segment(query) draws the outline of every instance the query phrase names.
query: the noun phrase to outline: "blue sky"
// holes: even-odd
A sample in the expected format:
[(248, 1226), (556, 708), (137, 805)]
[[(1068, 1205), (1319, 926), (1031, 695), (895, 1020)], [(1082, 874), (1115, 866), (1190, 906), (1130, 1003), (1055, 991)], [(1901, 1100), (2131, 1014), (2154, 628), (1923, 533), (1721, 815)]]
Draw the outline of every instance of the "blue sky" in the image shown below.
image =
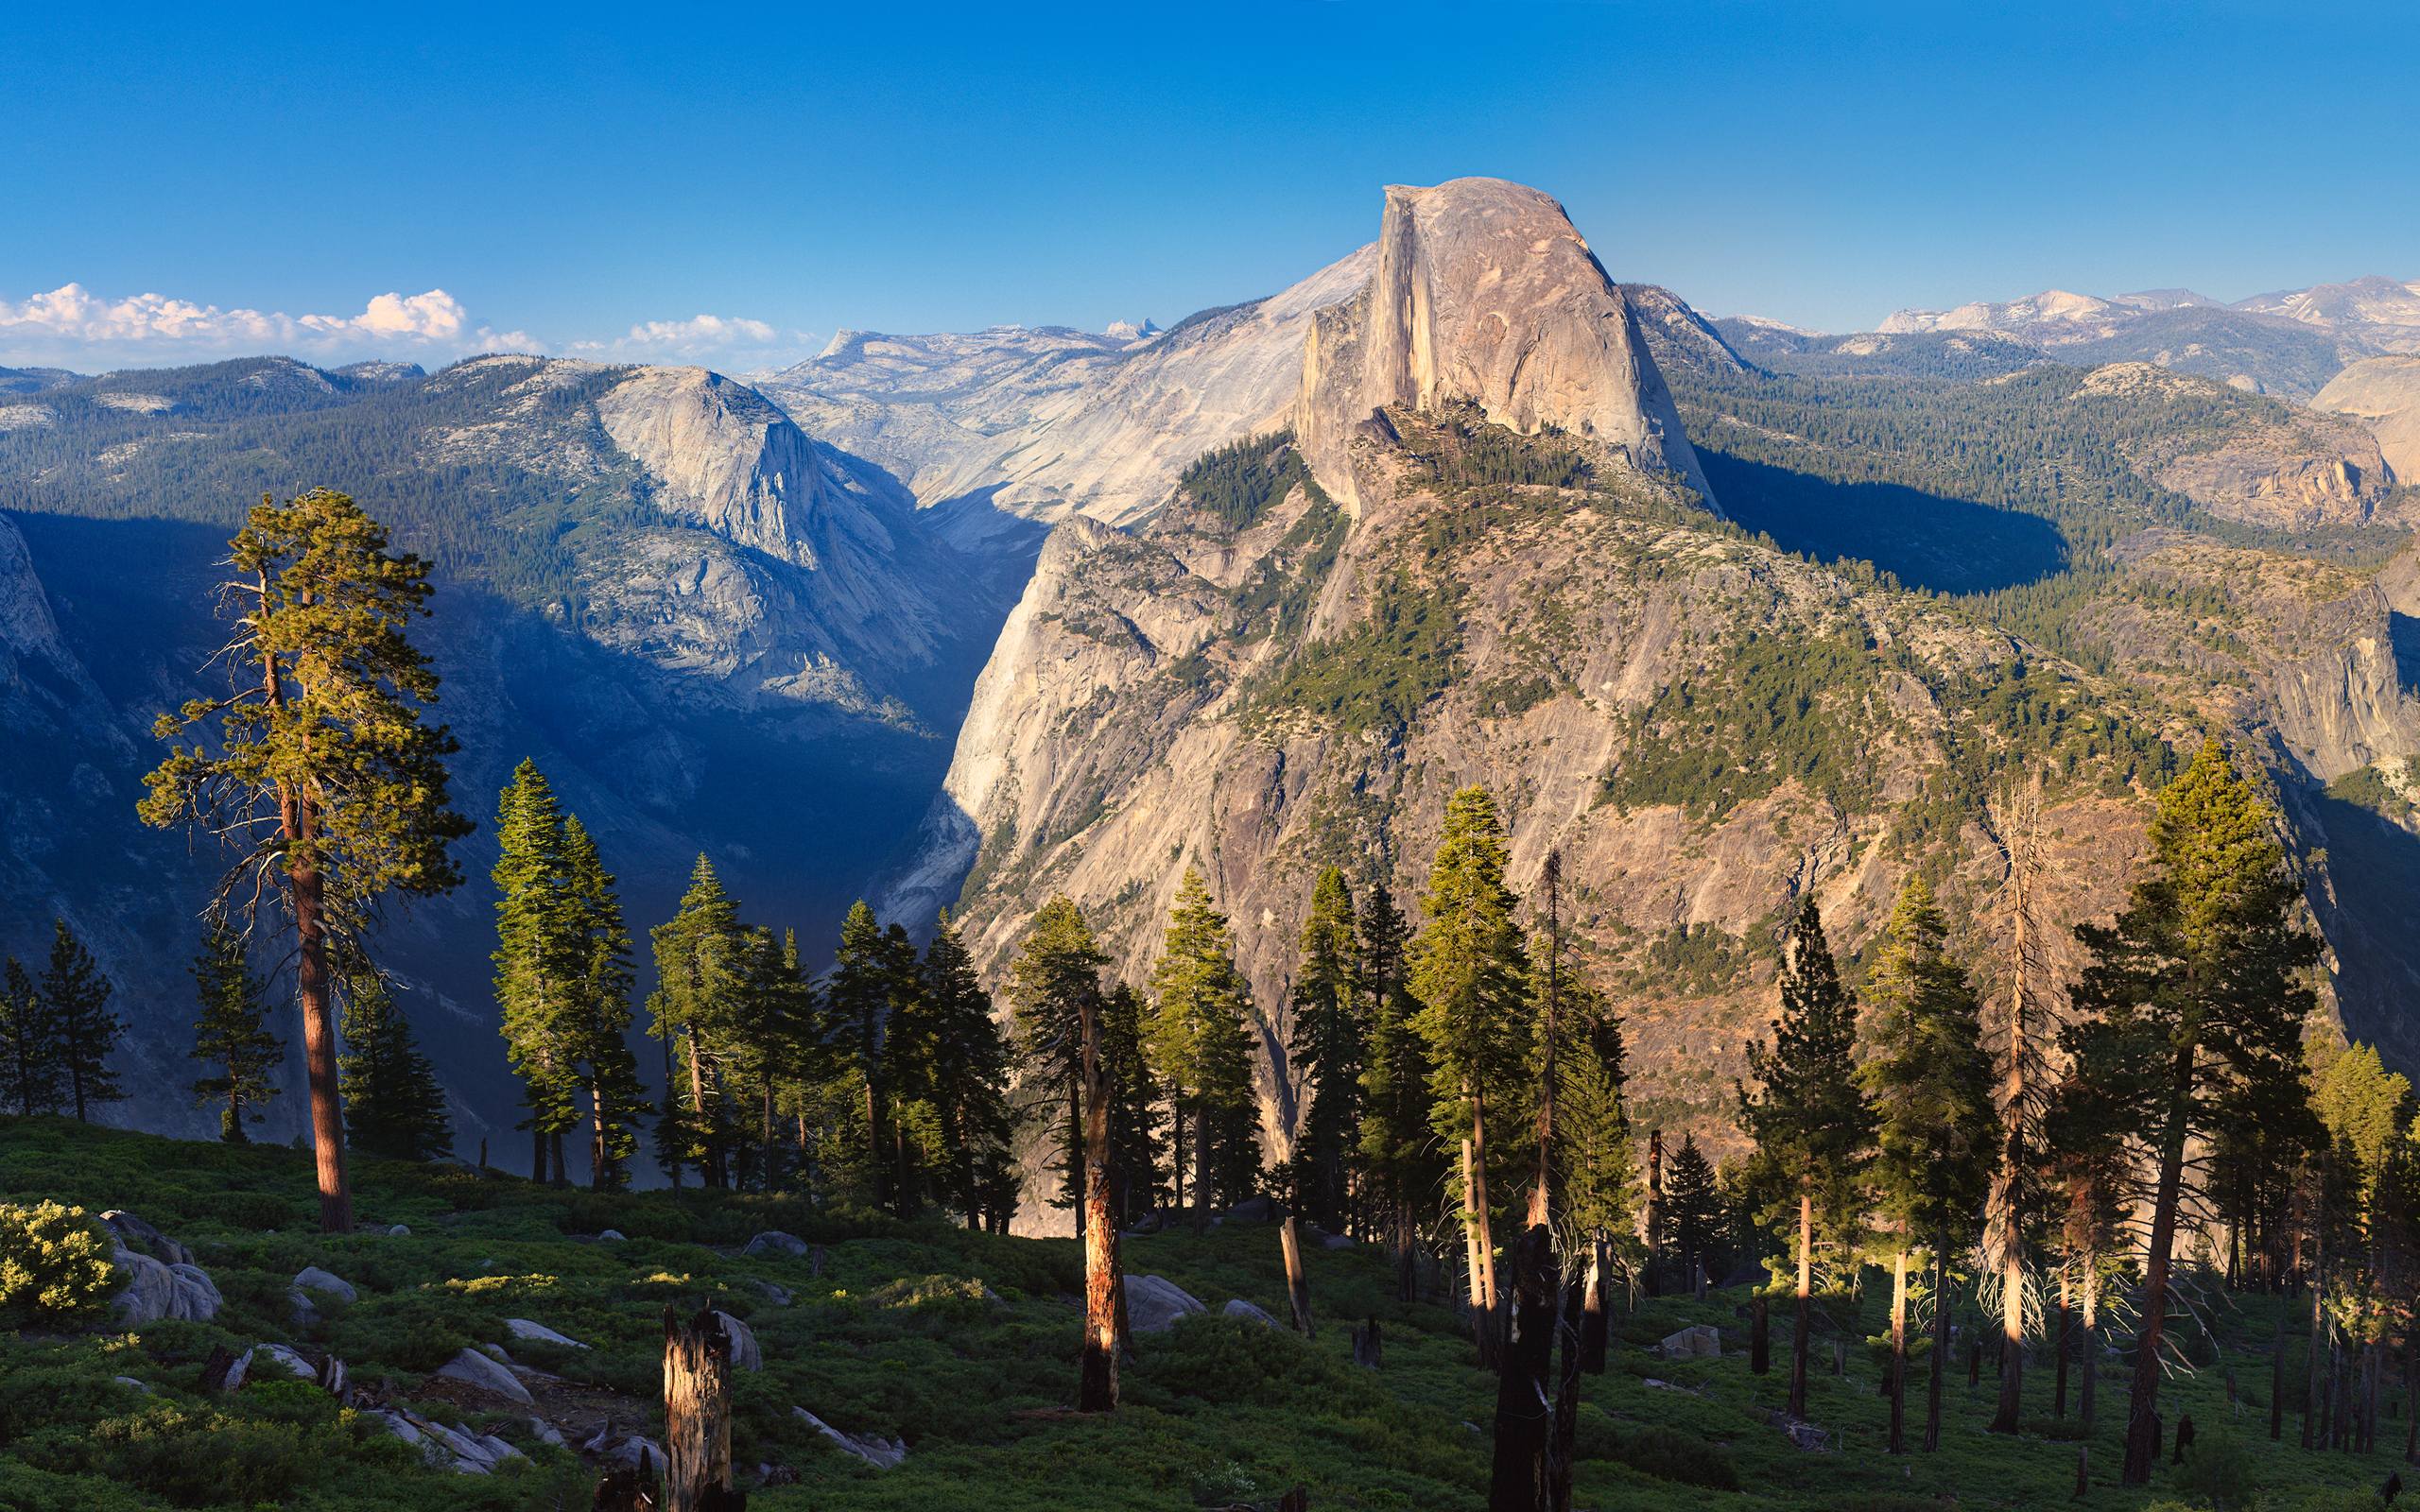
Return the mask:
[(1828, 329), (1865, 329), (1893, 309), (2066, 287), (2100, 293), (2182, 284), (2223, 299), (2374, 272), (2420, 278), (2420, 96), (2403, 76), (2420, 43), (2420, 7), (2221, 6), (1987, 7), (1324, 4), (1213, 6), (717, 8), (258, 11), (233, 22), (187, 8), (106, 21), (59, 6), (13, 17), (0, 60), (9, 146), (0, 153), (0, 361), (171, 362), (228, 349), (444, 353), (486, 344), (757, 361), (798, 353), (842, 326), (908, 331), (1158, 318), (1271, 292), (1372, 236), (1382, 183), (1500, 174), (1557, 194), (1616, 276), (1663, 282), (1711, 313), (1759, 313)]

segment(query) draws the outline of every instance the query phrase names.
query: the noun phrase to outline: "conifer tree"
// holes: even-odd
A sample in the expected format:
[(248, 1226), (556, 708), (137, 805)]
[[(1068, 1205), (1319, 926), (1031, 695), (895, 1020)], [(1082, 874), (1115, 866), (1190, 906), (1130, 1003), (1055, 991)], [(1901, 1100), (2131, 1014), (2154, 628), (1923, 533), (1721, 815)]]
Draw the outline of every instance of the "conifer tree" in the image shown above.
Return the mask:
[(700, 853), (674, 919), (651, 931), (660, 986), (650, 1001), (653, 1018), (648, 1030), (677, 1052), (676, 1092), (669, 1136), (674, 1162), (697, 1164), (704, 1186), (728, 1188), (734, 1117), (728, 1077), (739, 1043), (749, 994), (750, 943), (735, 902), (723, 888), (710, 860)]
[(1077, 907), (1065, 895), (1055, 895), (1037, 911), (1031, 928), (1011, 965), (1011, 996), (1014, 1025), (1014, 1050), (1024, 1085), (1039, 1095), (1040, 1107), (1032, 1108), (1047, 1120), (1047, 1143), (1057, 1150), (1054, 1163), (1063, 1175), (1062, 1201), (1080, 1215), (1085, 1211), (1083, 1136), (1085, 1073), (1083, 1030), (1086, 1020), (1097, 1013), (1102, 994), (1099, 973), (1108, 962)]
[(992, 999), (982, 988), (956, 923), (944, 908), (925, 954), (921, 969), (921, 994), (933, 1044), (928, 1093), (942, 1136), (936, 1169), (944, 1199), (972, 1227), (979, 1227), (1000, 1177), (1011, 1173), (1012, 1124), (1007, 1100), (1007, 1050), (994, 1018)]
[(1762, 1174), (1756, 1185), (1773, 1194), (1766, 1218), (1791, 1228), (1795, 1272), (1795, 1324), (1788, 1412), (1805, 1417), (1814, 1270), (1819, 1247), (1852, 1253), (1862, 1205), (1859, 1182), (1874, 1137), (1874, 1115), (1855, 1075), (1855, 1004), (1841, 985), (1811, 890), (1804, 897), (1786, 936), (1779, 985), (1780, 1008), (1772, 1041), (1751, 1044), (1747, 1065), (1757, 1091), (1737, 1092), (1743, 1124), (1752, 1137)]
[[(1601, 1373), (1609, 1328), (1607, 1290), (1619, 1249), (1622, 1263), (1634, 1263), (1638, 1175), (1625, 1093), (1626, 1056), (1618, 1018), (1603, 996), (1575, 975), (1564, 987), (1564, 1047), (1558, 1060), (1560, 1086), (1553, 1154), (1558, 1166), (1553, 1179), (1564, 1223), (1586, 1258), (1582, 1268), (1581, 1330), (1575, 1341), (1580, 1369)], [(1566, 1349), (1565, 1392), (1574, 1358)]]
[(886, 1032), (896, 999), (895, 967), (878, 922), (870, 906), (860, 899), (844, 919), (835, 965), (828, 978), (825, 998), (827, 1013), (862, 1098), (865, 1138), (869, 1153), (869, 1199), (877, 1209), (888, 1205), (896, 1187), (890, 1172), (890, 1137), (885, 1061)]
[(1359, 1163), (1386, 1219), (1389, 1242), (1398, 1267), (1398, 1293), (1405, 1301), (1413, 1298), (1418, 1210), (1443, 1180), (1436, 1138), (1430, 1123), (1430, 1069), (1425, 1044), (1413, 1023), (1419, 1005), (1407, 986), (1406, 922), (1383, 884), (1370, 886), (1357, 924), (1363, 1012), (1367, 1029), (1360, 1091)]
[(564, 840), (564, 814), (535, 762), (524, 759), (501, 795), (494, 827), (500, 852), (491, 874), (496, 890), (493, 988), (509, 1058), (521, 1083), (533, 1143), (532, 1180), (565, 1184), (568, 1174), (560, 1168), (563, 1135), (576, 1125), (581, 1029), (580, 978), (588, 964), (579, 932)]
[[(1883, 1242), (1893, 1269), (1891, 1404), (1887, 1452), (1904, 1452), (1909, 1260), (1912, 1250), (1928, 1239), (1934, 1250), (1937, 1328), (1947, 1328), (1945, 1263), (1958, 1230), (1981, 1208), (2001, 1143), (1992, 1100), (1992, 1065), (1982, 1046), (1978, 999), (1965, 971), (1945, 954), (1946, 924), (1921, 878), (1907, 883), (1887, 926), (1885, 942), (1865, 987), (1870, 1040), (1876, 1050), (1859, 1073), (1875, 1107), (1877, 1147), (1872, 1174), (1881, 1213), (1891, 1227)], [(1938, 1446), (1940, 1400), (1936, 1389), (1928, 1409), (1926, 1447)], [(1937, 1387), (1949, 1344), (1945, 1331), (1934, 1342), (1934, 1380)]]
[[(1999, 1396), (1992, 1432), (2015, 1433), (2021, 1423), (2028, 1241), (2033, 1229), (2038, 1133), (2044, 1074), (2042, 1054), (2048, 1024), (2048, 971), (2042, 955), (2041, 889), (2044, 860), (2040, 833), (2042, 781), (2038, 767), (2028, 782), (1996, 799), (1986, 806), (1989, 826), (2006, 854), (2005, 912), (2008, 926), (2009, 975), (2006, 1006), (1996, 1026), (1996, 1098), (1999, 1120), (1998, 1151), (1988, 1194), (1983, 1237), (1984, 1263), (1998, 1279), (2001, 1319)], [(1928, 1426), (1928, 1443), (1938, 1433)]]
[(632, 1024), (632, 945), (612, 874), (606, 870), (593, 839), (577, 816), (565, 816), (563, 849), (579, 959), (573, 984), (577, 1001), (572, 1055), (584, 1071), (589, 1099), (591, 1185), (597, 1190), (617, 1190), (628, 1184), (628, 1162), (637, 1147), (637, 1128), (645, 1109), (645, 1091), (627, 1036)]
[(2146, 1485), (2151, 1472), (2172, 1252), (2188, 1142), (2210, 1131), (2230, 1092), (2298, 1075), (2300, 1032), (2316, 1001), (2305, 978), (2318, 949), (2292, 916), (2301, 893), (2277, 835), (2278, 816), (2214, 738), (2160, 797), (2151, 829), (2152, 864), (2112, 927), (2078, 927), (2090, 959), (2073, 999), (2084, 1018), (2065, 1038), (2083, 1075), (2119, 1107), (2157, 1161), (2122, 1476), (2125, 1485)]
[(24, 967), (11, 955), (0, 970), (0, 1072), (7, 1079), (5, 1103), (22, 1116), (58, 1112), (64, 1104), (59, 1037), (44, 1000)]
[(1318, 876), (1303, 932), (1291, 996), (1293, 1022), (1288, 1044), (1289, 1069), (1304, 1085), (1305, 1104), (1300, 1119), (1300, 1156), (1305, 1170), (1304, 1185), (1309, 1217), (1333, 1233), (1345, 1231), (1349, 1209), (1349, 1181), (1360, 1130), (1366, 1001), (1356, 966), (1359, 949), (1352, 894), (1341, 870), (1331, 865)]
[(343, 1048), (338, 1059), (348, 1140), (354, 1148), (372, 1157), (416, 1161), (436, 1160), (451, 1152), (451, 1130), (442, 1089), (381, 972), (348, 951), (337, 978), (342, 1009)]
[(1165, 1188), (1166, 1162), (1157, 1131), (1156, 1094), (1146, 1049), (1147, 1006), (1141, 994), (1121, 981), (1103, 993), (1100, 1020), (1102, 1072), (1107, 1095), (1111, 1165), (1119, 1183), (1112, 1206), (1120, 1225), (1131, 1223), (1148, 1209), (1157, 1206)]
[(1685, 1134), (1671, 1160), (1666, 1187), (1665, 1214), (1672, 1244), (1693, 1277), (1702, 1269), (1711, 1269), (1711, 1258), (1723, 1236), (1725, 1211), (1716, 1172), (1690, 1132)]
[(126, 1096), (109, 1062), (126, 1028), (107, 1006), (114, 989), (89, 953), (62, 919), (55, 919), (51, 954), (39, 986), (43, 1015), (55, 1036), (59, 1064), (65, 1082), (69, 1108), (78, 1122), (88, 1122), (91, 1110), (100, 1105), (124, 1100)]
[[(433, 896), (460, 881), (447, 849), (472, 826), (449, 808), (443, 759), (458, 748), (445, 728), (421, 722), (439, 681), (406, 633), (412, 618), (427, 613), (427, 564), (408, 554), (389, 554), (386, 531), (344, 494), (318, 489), (279, 507), (266, 497), (233, 541), (230, 564), (243, 584), (231, 596), (245, 607), (229, 661), (246, 680), (230, 697), (191, 700), (155, 726), (171, 752), (148, 777), (141, 817), (163, 828), (187, 820), (234, 841), (237, 855), (220, 895), (248, 907), (270, 889), (281, 897), (292, 928), (324, 1230), (352, 1229), (331, 990), (331, 952), (356, 935), (383, 895)], [(201, 725), (215, 725), (215, 740), (174, 743)]]
[(1422, 1005), (1413, 1022), (1432, 1060), (1433, 1124), (1440, 1137), (1461, 1145), (1462, 1211), (1470, 1256), (1470, 1297), (1483, 1357), (1492, 1362), (1500, 1332), (1491, 1207), (1487, 1185), (1491, 1108), (1515, 1108), (1530, 1050), (1528, 967), (1512, 895), (1505, 881), (1509, 853), (1495, 805), (1485, 788), (1461, 788), (1450, 798), (1422, 907), (1424, 924), (1411, 951), (1410, 987)]
[[(1242, 1163), (1252, 1137), (1246, 1116), (1253, 1105), (1249, 988), (1234, 959), (1234, 938), (1225, 917), (1214, 907), (1200, 870), (1189, 866), (1180, 884), (1150, 982), (1150, 997), (1142, 1036), (1147, 1063), (1168, 1092), (1178, 1121), (1191, 1120), (1195, 1171), (1192, 1192), (1196, 1226), (1204, 1227), (1213, 1203), (1240, 1197), (1238, 1175), (1257, 1167), (1256, 1150)], [(1184, 1172), (1176, 1172), (1179, 1206), (1183, 1206)]]
[(221, 1103), (222, 1140), (234, 1143), (250, 1143), (245, 1125), (262, 1120), (261, 1107), (279, 1092), (273, 1074), (283, 1059), (285, 1046), (267, 1028), (264, 986), (250, 969), (243, 938), (224, 919), (214, 919), (191, 968), (199, 1003), (192, 1057), (212, 1071), (191, 1085), (198, 1105)]

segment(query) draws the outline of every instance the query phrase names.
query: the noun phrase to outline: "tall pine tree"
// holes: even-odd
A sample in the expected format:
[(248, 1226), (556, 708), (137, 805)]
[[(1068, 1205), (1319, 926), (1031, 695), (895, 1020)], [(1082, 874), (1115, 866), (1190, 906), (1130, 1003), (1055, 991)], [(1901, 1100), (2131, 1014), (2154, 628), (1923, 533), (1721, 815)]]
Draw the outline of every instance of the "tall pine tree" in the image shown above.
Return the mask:
[[(1191, 1191), (1197, 1226), (1205, 1225), (1212, 1205), (1248, 1195), (1249, 1175), (1258, 1169), (1248, 1113), (1253, 1105), (1249, 988), (1234, 959), (1234, 938), (1226, 918), (1214, 907), (1200, 870), (1189, 866), (1181, 882), (1150, 983), (1150, 1001), (1144, 1029), (1144, 1051), (1151, 1069), (1169, 1094), (1180, 1129), (1189, 1121), (1194, 1172)], [(1174, 1174), (1182, 1207), (1185, 1172)]]
[(1413, 1022), (1430, 1056), (1434, 1125), (1441, 1138), (1460, 1145), (1462, 1209), (1469, 1260), (1469, 1297), (1483, 1358), (1493, 1363), (1501, 1332), (1488, 1176), (1491, 1110), (1517, 1108), (1530, 1050), (1529, 971), (1513, 897), (1505, 880), (1510, 854), (1496, 806), (1485, 789), (1473, 785), (1451, 796), (1422, 905), (1423, 926), (1411, 949), (1410, 987), (1422, 1005)]
[(0, 1074), (6, 1077), (6, 1093), (0, 1104), (24, 1116), (57, 1112), (65, 1105), (60, 1042), (46, 1002), (21, 963), (11, 955), (0, 970)]
[(637, 1128), (645, 1110), (645, 1091), (628, 1037), (632, 1024), (632, 944), (612, 874), (605, 869), (593, 839), (576, 816), (566, 816), (563, 826), (563, 849), (579, 958), (572, 982), (577, 1003), (570, 1051), (584, 1072), (589, 1102), (591, 1185), (598, 1190), (616, 1190), (628, 1184), (628, 1162), (637, 1148)]
[(1011, 1149), (1012, 1127), (1007, 1097), (1008, 1052), (994, 1017), (992, 998), (982, 988), (956, 923), (944, 908), (924, 955), (921, 990), (931, 1039), (928, 1093), (942, 1138), (935, 1167), (943, 1199), (971, 1227), (981, 1227), (994, 1209), (1003, 1180), (1014, 1180)]
[(2082, 1017), (2066, 1037), (2070, 1053), (2149, 1147), (2156, 1165), (2122, 1478), (2126, 1485), (2147, 1484), (2154, 1457), (2163, 1334), (2187, 1144), (2213, 1131), (2233, 1098), (2266, 1099), (2265, 1085), (2299, 1076), (2301, 1028), (2316, 1005), (2307, 971), (2318, 959), (2317, 943), (2294, 920), (2302, 894), (2278, 836), (2279, 817), (2221, 745), (2211, 739), (2160, 797), (2151, 827), (2152, 866), (2111, 927), (2078, 927), (2090, 958), (2073, 999)]
[(1056, 1150), (1052, 1162), (1062, 1174), (1061, 1203), (1084, 1213), (1083, 1098), (1085, 1091), (1084, 1025), (1098, 1014), (1102, 995), (1100, 973), (1108, 962), (1073, 901), (1057, 894), (1040, 908), (1011, 966), (1011, 997), (1020, 1085), (1032, 1094), (1024, 1111), (1040, 1117), (1046, 1129), (1046, 1146)]
[(1928, 1240), (1934, 1249), (1936, 1329), (1926, 1448), (1938, 1448), (1941, 1379), (1948, 1350), (1945, 1267), (1953, 1245), (1981, 1207), (2001, 1144), (1992, 1099), (1992, 1065), (1982, 1046), (1978, 998), (1965, 971), (1945, 954), (1946, 924), (1925, 882), (1912, 878), (1902, 890), (1865, 989), (1870, 1040), (1876, 1050), (1859, 1073), (1874, 1104), (1878, 1134), (1872, 1174), (1881, 1215), (1891, 1227), (1883, 1244), (1893, 1264), (1889, 1452), (1903, 1452), (1910, 1254)]
[(348, 951), (341, 961), (338, 982), (342, 1003), (343, 1049), (337, 1060), (350, 1144), (366, 1156), (415, 1161), (428, 1161), (449, 1154), (453, 1139), (442, 1089), (381, 972)]
[[(458, 748), (445, 728), (421, 722), (439, 681), (406, 632), (432, 593), (425, 562), (408, 554), (389, 554), (386, 531), (344, 494), (318, 489), (281, 507), (265, 498), (232, 542), (231, 566), (250, 605), (229, 660), (245, 681), (227, 697), (191, 700), (154, 727), (171, 752), (148, 777), (140, 816), (161, 827), (188, 821), (220, 835), (245, 836), (220, 894), (268, 885), (281, 895), (292, 926), (323, 1230), (343, 1233), (353, 1228), (332, 1001), (332, 954), (363, 927), (384, 893), (424, 896), (445, 892), (460, 881), (447, 849), (472, 826), (449, 808), (443, 759)], [(200, 726), (215, 726), (215, 739), (174, 742)]]
[(658, 1152), (670, 1165), (696, 1164), (704, 1186), (729, 1187), (735, 1113), (727, 1080), (742, 1035), (751, 947), (735, 902), (724, 889), (709, 859), (700, 853), (674, 918), (651, 931), (660, 987), (650, 999), (650, 1034), (665, 1041), (673, 1061)]
[(1312, 1219), (1332, 1232), (1346, 1232), (1360, 1129), (1366, 998), (1359, 982), (1357, 932), (1351, 891), (1340, 869), (1331, 865), (1319, 874), (1304, 928), (1291, 992), (1292, 1028), (1288, 1043), (1289, 1069), (1305, 1090), (1298, 1151), (1304, 1204)]
[(52, 950), (39, 986), (43, 1015), (55, 1037), (59, 1063), (65, 1082), (69, 1108), (79, 1122), (88, 1122), (91, 1111), (101, 1105), (124, 1100), (126, 1095), (109, 1061), (124, 1033), (124, 1023), (108, 1009), (114, 988), (63, 919), (55, 919)]
[(1802, 1418), (1806, 1411), (1806, 1369), (1812, 1324), (1812, 1293), (1819, 1248), (1850, 1255), (1863, 1210), (1860, 1178), (1874, 1138), (1874, 1114), (1858, 1085), (1855, 1057), (1855, 1005), (1841, 982), (1811, 889), (1793, 917), (1785, 938), (1779, 990), (1781, 1011), (1771, 1042), (1756, 1042), (1748, 1051), (1748, 1070), (1756, 1091), (1737, 1091), (1743, 1124), (1754, 1143), (1764, 1188), (1775, 1194), (1767, 1219), (1789, 1228), (1795, 1263), (1795, 1323), (1788, 1412)]
[(268, 1028), (263, 983), (251, 971), (243, 937), (223, 919), (215, 919), (192, 965), (199, 1005), (193, 1057), (212, 1072), (191, 1084), (198, 1104), (221, 1103), (222, 1140), (235, 1143), (250, 1143), (245, 1125), (262, 1120), (261, 1108), (280, 1091), (273, 1075), (284, 1058), (285, 1045)]
[(863, 1132), (869, 1156), (866, 1176), (869, 1200), (877, 1208), (888, 1206), (896, 1196), (887, 1093), (886, 1034), (899, 995), (893, 956), (872, 909), (862, 899), (854, 904), (843, 922), (835, 965), (828, 978), (825, 997), (828, 1018), (858, 1086), (864, 1119)]
[(1430, 1122), (1430, 1070), (1426, 1044), (1414, 1026), (1419, 1005), (1408, 988), (1407, 923), (1382, 883), (1368, 888), (1357, 924), (1363, 1015), (1367, 1029), (1360, 1091), (1359, 1163), (1382, 1213), (1397, 1266), (1399, 1296), (1408, 1301), (1414, 1298), (1420, 1217), (1443, 1179), (1436, 1135)]
[(564, 1184), (568, 1174), (562, 1169), (563, 1137), (578, 1122), (579, 981), (587, 964), (574, 907), (562, 807), (535, 763), (525, 758), (501, 794), (494, 826), (500, 852), (491, 874), (496, 890), (493, 989), (509, 1059), (521, 1081), (533, 1144), (532, 1180)]

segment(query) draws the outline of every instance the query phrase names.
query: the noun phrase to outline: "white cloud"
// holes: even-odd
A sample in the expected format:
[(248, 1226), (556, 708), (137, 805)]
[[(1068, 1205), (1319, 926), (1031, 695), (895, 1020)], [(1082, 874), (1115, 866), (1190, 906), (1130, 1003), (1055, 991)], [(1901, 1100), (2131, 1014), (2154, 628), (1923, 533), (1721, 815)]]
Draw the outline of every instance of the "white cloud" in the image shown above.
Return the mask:
[(328, 357), (403, 354), (452, 357), (462, 352), (533, 349), (539, 344), (525, 331), (499, 332), (473, 321), (460, 302), (441, 288), (408, 296), (392, 291), (371, 298), (357, 315), (291, 314), (202, 304), (152, 292), (107, 300), (76, 282), (16, 302), (0, 298), (0, 362), (53, 361), (72, 366), (124, 362), (171, 362), (277, 351)]
[(641, 363), (700, 362), (733, 371), (786, 365), (813, 351), (813, 336), (752, 318), (709, 314), (638, 322), (618, 337), (554, 344), (518, 328), (500, 329), (475, 319), (459, 300), (440, 287), (410, 295), (390, 291), (370, 298), (357, 314), (295, 314), (202, 303), (151, 292), (110, 299), (74, 282), (14, 302), (0, 297), (0, 365), (53, 365), (87, 369), (200, 362), (236, 355), (285, 353), (327, 363), (374, 356), (441, 362), (464, 355), (502, 352), (567, 352), (611, 361)]

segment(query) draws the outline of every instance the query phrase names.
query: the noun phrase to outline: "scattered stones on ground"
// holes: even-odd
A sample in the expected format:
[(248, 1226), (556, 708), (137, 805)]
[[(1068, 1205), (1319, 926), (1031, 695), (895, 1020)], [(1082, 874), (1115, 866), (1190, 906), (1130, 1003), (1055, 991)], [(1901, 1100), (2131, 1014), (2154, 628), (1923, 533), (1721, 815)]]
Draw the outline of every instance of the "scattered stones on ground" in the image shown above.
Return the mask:
[(741, 1252), (747, 1256), (773, 1255), (792, 1258), (803, 1258), (810, 1247), (806, 1242), (786, 1231), (769, 1230), (757, 1233), (749, 1240)]
[(851, 1435), (836, 1429), (804, 1407), (793, 1407), (794, 1415), (818, 1431), (836, 1446), (879, 1470), (896, 1468), (908, 1457), (908, 1447), (903, 1439), (887, 1439), (872, 1435)]
[(764, 1368), (761, 1349), (752, 1329), (746, 1323), (728, 1314), (717, 1311), (716, 1315), (732, 1343), (732, 1362), (735, 1367), (743, 1371), (755, 1372)]
[(750, 1283), (753, 1289), (763, 1296), (774, 1306), (785, 1307), (790, 1305), (793, 1296), (787, 1289), (771, 1282), (759, 1280), (752, 1280)]
[(1722, 1352), (1719, 1329), (1703, 1324), (1681, 1330), (1665, 1337), (1658, 1346), (1661, 1356), (1668, 1359), (1687, 1358), (1720, 1358)]

